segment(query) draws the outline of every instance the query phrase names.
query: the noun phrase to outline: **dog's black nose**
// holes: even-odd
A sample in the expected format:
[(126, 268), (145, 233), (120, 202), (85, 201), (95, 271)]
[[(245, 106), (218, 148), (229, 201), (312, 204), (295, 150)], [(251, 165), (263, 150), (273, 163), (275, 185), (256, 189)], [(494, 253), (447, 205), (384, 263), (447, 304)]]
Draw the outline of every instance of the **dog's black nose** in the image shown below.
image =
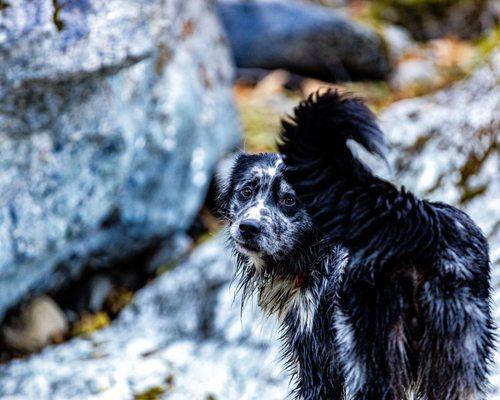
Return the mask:
[(248, 240), (253, 238), (259, 234), (261, 230), (261, 226), (259, 221), (254, 219), (249, 219), (241, 222), (239, 226), (240, 233), (243, 238)]

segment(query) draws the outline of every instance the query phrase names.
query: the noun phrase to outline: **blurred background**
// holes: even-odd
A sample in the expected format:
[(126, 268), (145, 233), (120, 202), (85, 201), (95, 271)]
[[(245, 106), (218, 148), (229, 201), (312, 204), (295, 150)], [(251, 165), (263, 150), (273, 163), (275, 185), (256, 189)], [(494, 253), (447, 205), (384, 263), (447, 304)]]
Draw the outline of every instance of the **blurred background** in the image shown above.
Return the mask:
[[(321, 87), (334, 87), (363, 96), (376, 114), (393, 147), (389, 157), (392, 170), (369, 159), (375, 171), (427, 198), (449, 202), (471, 214), (490, 241), (495, 304), (500, 301), (500, 170), (499, 153), (500, 119), (500, 3), (493, 0), (323, 0), (311, 1), (255, 0), (0, 0), (0, 399), (204, 399), (284, 399), (290, 382), (279, 360), (279, 345), (269, 321), (263, 321), (252, 304), (241, 312), (231, 284), (234, 266), (224, 244), (221, 226), (213, 214), (213, 177), (219, 160), (237, 149), (253, 152), (274, 151), (280, 117), (290, 112), (300, 99)], [(500, 365), (493, 366), (491, 399), (500, 399)], [(500, 309), (495, 305), (494, 315), (500, 323)]]

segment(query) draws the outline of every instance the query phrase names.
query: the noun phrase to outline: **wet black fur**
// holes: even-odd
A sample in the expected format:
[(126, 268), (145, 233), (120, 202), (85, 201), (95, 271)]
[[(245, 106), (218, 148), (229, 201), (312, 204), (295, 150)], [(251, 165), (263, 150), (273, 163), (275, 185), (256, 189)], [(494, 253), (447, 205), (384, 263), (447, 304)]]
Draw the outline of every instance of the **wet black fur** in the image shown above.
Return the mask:
[(326, 291), (322, 291), (312, 333), (305, 335), (293, 334), (293, 324), (283, 330), (296, 339), (287, 345), (292, 360), (300, 364), (296, 397), (306, 399), (354, 399), (386, 400), (404, 399), (410, 387), (422, 399), (439, 400), (481, 399), (487, 391), (487, 375), (492, 352), (493, 328), (490, 307), (490, 268), (487, 243), (482, 233), (466, 214), (447, 204), (422, 200), (411, 193), (375, 176), (351, 151), (347, 144), (348, 139), (358, 142), (369, 151), (383, 157), (387, 143), (373, 115), (361, 100), (332, 91), (314, 94), (297, 106), (292, 116), (283, 121), (281, 151), (285, 159), (286, 168), (284, 174), (319, 230), (325, 250), (340, 243), (349, 251), (348, 265), (340, 272), (342, 279), (335, 272), (338, 262), (322, 268), (332, 275)]

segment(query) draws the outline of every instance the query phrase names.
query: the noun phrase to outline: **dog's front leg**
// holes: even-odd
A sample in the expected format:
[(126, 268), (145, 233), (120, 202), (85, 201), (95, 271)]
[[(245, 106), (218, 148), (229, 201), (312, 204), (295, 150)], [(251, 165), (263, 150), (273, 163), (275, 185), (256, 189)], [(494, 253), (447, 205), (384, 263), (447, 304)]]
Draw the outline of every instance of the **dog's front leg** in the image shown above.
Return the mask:
[(344, 380), (338, 364), (335, 360), (333, 346), (333, 338), (323, 337), (329, 335), (320, 335), (312, 334), (298, 335), (294, 336), (289, 348), (294, 350), (289, 359), (289, 363), (295, 367), (295, 389), (293, 393), (295, 400), (344, 400)]
[[(344, 400), (344, 390), (343, 381), (338, 369), (326, 364), (318, 365), (314, 362), (310, 362), (304, 357), (299, 364), (296, 382), (296, 388), (294, 392), (296, 400)], [(305, 356), (308, 358), (311, 356)]]

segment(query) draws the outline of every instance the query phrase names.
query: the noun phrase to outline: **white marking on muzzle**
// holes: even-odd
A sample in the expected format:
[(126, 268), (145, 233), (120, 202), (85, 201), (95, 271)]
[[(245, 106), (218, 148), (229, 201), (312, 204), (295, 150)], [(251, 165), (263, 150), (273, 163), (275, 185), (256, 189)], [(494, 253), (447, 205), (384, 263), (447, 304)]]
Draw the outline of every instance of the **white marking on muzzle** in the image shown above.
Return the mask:
[(260, 211), (266, 208), (264, 202), (265, 201), (261, 199), (257, 201), (257, 205), (250, 208), (245, 215), (245, 219), (250, 219), (261, 220), (262, 216)]

